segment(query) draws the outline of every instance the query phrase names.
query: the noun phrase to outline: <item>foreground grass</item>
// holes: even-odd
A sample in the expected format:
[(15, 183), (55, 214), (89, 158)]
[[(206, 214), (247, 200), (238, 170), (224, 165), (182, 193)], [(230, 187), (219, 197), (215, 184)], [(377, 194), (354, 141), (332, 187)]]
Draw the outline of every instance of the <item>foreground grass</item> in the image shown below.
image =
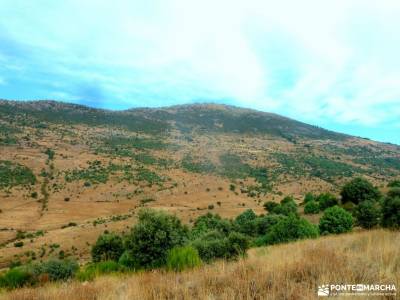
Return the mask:
[(99, 277), (92, 282), (76, 282), (52, 284), (37, 288), (25, 288), (1, 294), (0, 299), (83, 299), (87, 300), (124, 299), (315, 299), (317, 285), (340, 283), (395, 284), (398, 290), (400, 286), (400, 232), (378, 230), (343, 235), (323, 237), (316, 240), (307, 240), (288, 244), (252, 249), (247, 258), (236, 262), (220, 262), (180, 273), (157, 271), (126, 275), (119, 275)]

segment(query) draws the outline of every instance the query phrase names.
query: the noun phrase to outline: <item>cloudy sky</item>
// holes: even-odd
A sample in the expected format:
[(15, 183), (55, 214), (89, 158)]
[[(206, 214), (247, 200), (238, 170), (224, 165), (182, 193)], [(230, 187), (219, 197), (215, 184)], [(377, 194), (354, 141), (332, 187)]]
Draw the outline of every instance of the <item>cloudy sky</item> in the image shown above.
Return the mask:
[(159, 106), (197, 102), (214, 102), (231, 104), (277, 113), (326, 128), (387, 142), (400, 143), (400, 0), (330, 0), (275, 1), (263, 0), (193, 0), (113, 1), (67, 0), (63, 1), (43, 0), (0, 0), (0, 98), (13, 99), (52, 99), (114, 109), (121, 109), (139, 106)]

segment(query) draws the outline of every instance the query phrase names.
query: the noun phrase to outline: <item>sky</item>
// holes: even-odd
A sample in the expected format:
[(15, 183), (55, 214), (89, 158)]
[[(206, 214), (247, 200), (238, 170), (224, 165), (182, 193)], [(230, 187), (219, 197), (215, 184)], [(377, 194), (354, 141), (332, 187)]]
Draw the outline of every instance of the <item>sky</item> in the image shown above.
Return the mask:
[(62, 1), (44, 0), (0, 0), (0, 98), (19, 100), (51, 99), (110, 109), (122, 109), (147, 106), (151, 107), (200, 102), (224, 103), (276, 113), (328, 129), (400, 145), (400, 1), (396, 0), (304, 0), (300, 1), (238, 0), (155, 0), (149, 1), (129, 0), (66, 0)]

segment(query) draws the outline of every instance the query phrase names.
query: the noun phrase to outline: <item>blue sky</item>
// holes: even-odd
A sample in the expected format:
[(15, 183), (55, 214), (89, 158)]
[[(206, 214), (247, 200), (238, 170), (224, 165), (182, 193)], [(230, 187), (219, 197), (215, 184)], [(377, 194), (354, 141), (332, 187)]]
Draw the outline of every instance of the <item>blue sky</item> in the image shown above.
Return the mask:
[(121, 109), (139, 106), (159, 106), (197, 102), (219, 102), (274, 112), (329, 129), (388, 142), (400, 144), (400, 1), (344, 0), (327, 1), (315, 0), (287, 1), (248, 0), (244, 1), (206, 0), (201, 1), (181, 0), (126, 1), (80, 0), (61, 1), (43, 0), (32, 1), (2, 0), (0, 4), (0, 98), (23, 100), (28, 99), (52, 99), (114, 109)]

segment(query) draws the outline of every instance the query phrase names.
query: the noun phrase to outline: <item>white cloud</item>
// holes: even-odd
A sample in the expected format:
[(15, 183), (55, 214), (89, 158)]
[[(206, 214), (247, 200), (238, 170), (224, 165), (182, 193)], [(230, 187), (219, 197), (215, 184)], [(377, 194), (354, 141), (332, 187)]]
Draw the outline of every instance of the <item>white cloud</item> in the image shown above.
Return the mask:
[[(23, 67), (25, 75), (40, 69), (66, 78), (52, 95), (79, 97), (73, 85), (86, 84), (97, 85), (110, 97), (121, 102), (142, 105), (138, 102), (148, 98), (147, 105), (181, 103), (194, 99), (229, 98), (242, 105), (284, 113), (312, 121), (327, 118), (344, 123), (375, 124), (398, 117), (396, 109), (387, 109), (400, 102), (400, 59), (400, 35), (396, 32), (399, 27), (400, 1), (347, 0), (327, 1), (314, 0), (292, 1), (239, 0), (201, 1), (176, 0), (166, 1), (104, 1), (42, 1), (34, 3), (20, 0), (0, 3), (0, 27), (12, 39), (31, 49)], [(16, 59), (11, 65), (21, 66)]]

